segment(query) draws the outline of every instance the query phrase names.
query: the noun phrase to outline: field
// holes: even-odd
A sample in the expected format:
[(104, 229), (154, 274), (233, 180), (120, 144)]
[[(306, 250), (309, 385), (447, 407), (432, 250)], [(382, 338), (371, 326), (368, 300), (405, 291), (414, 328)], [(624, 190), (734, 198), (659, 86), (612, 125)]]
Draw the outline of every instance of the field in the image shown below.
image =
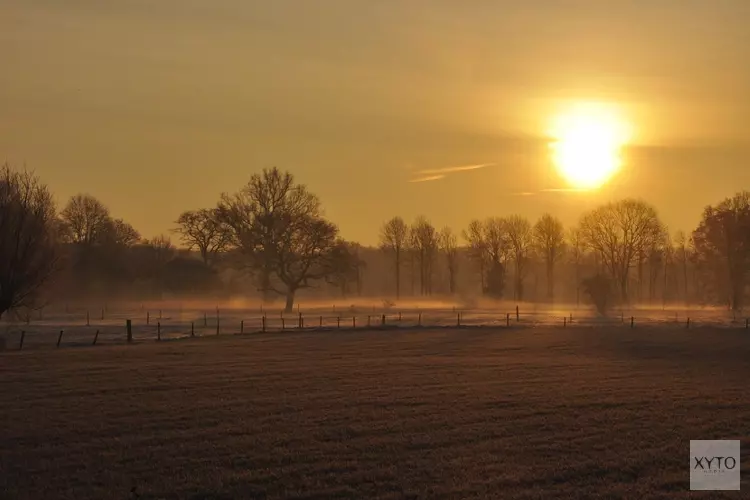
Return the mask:
[(743, 439), (743, 471), (750, 469), (750, 399), (746, 393), (750, 374), (750, 337), (744, 329), (639, 327), (542, 327), (532, 328), (454, 328), (266, 333), (91, 347), (10, 350), (0, 355), (0, 397), (1, 413), (0, 488), (3, 498), (33, 499), (134, 498), (151, 499), (346, 498), (740, 498), (740, 492), (708, 494), (688, 491), (689, 439)]

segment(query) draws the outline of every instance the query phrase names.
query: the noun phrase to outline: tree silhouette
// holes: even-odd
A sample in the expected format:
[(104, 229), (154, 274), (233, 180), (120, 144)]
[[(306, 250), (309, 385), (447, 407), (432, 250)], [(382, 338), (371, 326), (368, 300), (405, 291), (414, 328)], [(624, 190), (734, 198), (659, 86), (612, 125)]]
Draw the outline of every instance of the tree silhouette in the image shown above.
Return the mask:
[(316, 281), (324, 279), (334, 273), (334, 261), (338, 230), (336, 226), (323, 218), (319, 199), (304, 186), (296, 184), (292, 175), (273, 168), (254, 175), (243, 189), (234, 195), (223, 195), (219, 206), (220, 220), (229, 228), (231, 241), (242, 253), (248, 268), (260, 274), (260, 289), (266, 291), (271, 291), (286, 297), (286, 311), (292, 311), (296, 292), (300, 289), (314, 286)]
[(715, 206), (710, 206), (705, 209), (700, 223), (693, 235), (697, 264), (708, 280), (714, 299), (728, 304), (731, 309), (737, 311), (743, 309), (748, 272), (750, 268), (750, 192), (745, 191), (723, 201)]
[(450, 228), (446, 226), (439, 232), (438, 239), (440, 249), (445, 256), (448, 273), (449, 283), (449, 293), (453, 296), (456, 292), (456, 277), (458, 270), (458, 241), (457, 237)]
[(563, 224), (556, 218), (549, 214), (544, 214), (535, 225), (533, 232), (534, 242), (538, 252), (545, 264), (547, 284), (547, 299), (551, 301), (554, 299), (555, 268), (563, 253), (565, 242)]
[(110, 228), (111, 221), (109, 210), (99, 200), (88, 194), (79, 194), (72, 197), (62, 211), (61, 215), (66, 235), (73, 243), (90, 246), (101, 242)]
[(380, 233), (380, 249), (393, 260), (395, 276), (396, 298), (400, 298), (401, 292), (401, 272), (404, 254), (407, 250), (409, 242), (409, 227), (401, 217), (394, 217), (382, 226)]
[(533, 235), (531, 226), (528, 220), (518, 215), (513, 215), (505, 219), (505, 229), (513, 257), (514, 267), (514, 284), (515, 298), (521, 302), (524, 298), (524, 282), (528, 269), (529, 258), (533, 243)]
[(412, 225), (410, 231), (411, 245), (415, 254), (416, 262), (419, 266), (420, 286), (420, 291), (421, 295), (432, 295), (432, 282), (434, 261), (438, 248), (438, 234), (434, 226), (423, 216), (419, 216)]
[(35, 308), (38, 304), (41, 288), (50, 278), (57, 267), (59, 255), (57, 240), (60, 227), (56, 217), (56, 211), (53, 199), (47, 187), (34, 175), (28, 172), (15, 172), (7, 164), (0, 168), (0, 316), (7, 311), (16, 311)]
[(586, 243), (597, 255), (609, 274), (618, 285), (622, 301), (628, 301), (628, 284), (631, 268), (637, 263), (637, 259), (663, 235), (663, 227), (654, 208), (641, 200), (627, 199), (609, 203), (587, 213), (582, 217), (580, 225), (581, 236)]
[(176, 222), (178, 226), (174, 231), (179, 234), (182, 242), (188, 249), (197, 248), (205, 265), (213, 265), (218, 254), (226, 249), (229, 243), (229, 233), (220, 221), (217, 209), (201, 209), (183, 212), (178, 218)]

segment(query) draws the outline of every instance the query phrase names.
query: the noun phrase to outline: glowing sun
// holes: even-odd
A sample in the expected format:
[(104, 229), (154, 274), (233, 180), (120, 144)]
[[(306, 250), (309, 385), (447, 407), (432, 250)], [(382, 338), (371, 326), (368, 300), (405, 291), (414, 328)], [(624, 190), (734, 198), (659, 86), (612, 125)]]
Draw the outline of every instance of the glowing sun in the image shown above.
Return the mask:
[(612, 178), (619, 170), (622, 164), (621, 151), (629, 139), (629, 127), (617, 111), (604, 105), (588, 103), (582, 103), (571, 107), (557, 116), (554, 120), (550, 131), (553, 139), (550, 145), (552, 152), (552, 159), (559, 172), (571, 186), (578, 189), (587, 190), (599, 188)]

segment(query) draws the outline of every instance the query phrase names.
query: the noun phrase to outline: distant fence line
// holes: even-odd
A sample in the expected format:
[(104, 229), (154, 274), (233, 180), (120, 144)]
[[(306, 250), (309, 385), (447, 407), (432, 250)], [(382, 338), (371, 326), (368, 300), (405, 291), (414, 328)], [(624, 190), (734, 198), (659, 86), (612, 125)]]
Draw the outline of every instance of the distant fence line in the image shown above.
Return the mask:
[[(340, 312), (334, 315), (279, 311), (278, 315), (265, 313), (252, 319), (234, 316), (222, 317), (219, 307), (209, 315), (206, 311), (187, 322), (165, 317), (162, 310), (154, 311), (154, 316), (147, 309), (141, 323), (135, 323), (130, 317), (118, 324), (101, 325), (92, 333), (92, 316), (89, 311), (85, 310), (85, 325), (71, 325), (55, 330), (56, 336), (42, 335), (52, 337), (47, 345), (51, 345), (54, 338), (56, 348), (61, 348), (66, 338), (66, 333), (76, 335), (75, 346), (96, 345), (104, 328), (110, 331), (109, 338), (120, 344), (154, 340), (158, 341), (211, 336), (297, 331), (368, 330), (423, 328), (480, 328), (554, 326), (565, 328), (571, 325), (596, 326), (619, 326), (635, 328), (639, 325), (661, 325), (670, 324), (689, 329), (702, 325), (711, 326), (722, 326), (715, 321), (708, 320), (698, 321), (688, 316), (681, 320), (675, 314), (675, 320), (654, 320), (645, 316), (639, 320), (635, 315), (627, 316), (623, 313), (614, 318), (574, 317), (573, 313), (552, 315), (541, 314), (535, 311), (523, 313), (517, 305), (513, 311), (499, 314), (495, 311), (485, 312), (453, 310), (449, 311), (431, 310), (411, 312), (381, 312), (377, 314), (344, 314)], [(22, 350), (30, 332), (21, 328), (16, 346), (16, 350)], [(735, 317), (728, 326), (750, 328), (750, 317), (738, 322)], [(14, 346), (5, 338), (0, 338), (0, 350), (11, 350)], [(103, 323), (107, 317), (106, 308), (102, 308), (96, 319)], [(83, 328), (90, 341), (81, 338)], [(27, 317), (26, 324), (32, 323)]]

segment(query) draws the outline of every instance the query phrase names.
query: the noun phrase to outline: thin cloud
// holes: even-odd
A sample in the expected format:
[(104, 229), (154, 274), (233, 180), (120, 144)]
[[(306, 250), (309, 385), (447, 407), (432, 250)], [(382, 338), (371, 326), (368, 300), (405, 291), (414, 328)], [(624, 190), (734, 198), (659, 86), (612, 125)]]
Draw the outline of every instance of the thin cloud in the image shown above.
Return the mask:
[(453, 173), (467, 171), (475, 170), (495, 165), (495, 163), (486, 163), (482, 164), (477, 164), (458, 166), (449, 167), (434, 169), (429, 169), (421, 170), (416, 173), (426, 175), (433, 175)]
[(430, 176), (425, 176), (409, 180), (408, 182), (412, 183), (425, 182), (437, 180), (445, 178), (445, 175), (428, 175)]
[(412, 174), (419, 176), (415, 178), (407, 181), (411, 183), (432, 181), (445, 178), (447, 175), (455, 173), (476, 170), (495, 165), (495, 163), (485, 163), (481, 164), (477, 164), (465, 165), (432, 169), (424, 169), (416, 171)]

